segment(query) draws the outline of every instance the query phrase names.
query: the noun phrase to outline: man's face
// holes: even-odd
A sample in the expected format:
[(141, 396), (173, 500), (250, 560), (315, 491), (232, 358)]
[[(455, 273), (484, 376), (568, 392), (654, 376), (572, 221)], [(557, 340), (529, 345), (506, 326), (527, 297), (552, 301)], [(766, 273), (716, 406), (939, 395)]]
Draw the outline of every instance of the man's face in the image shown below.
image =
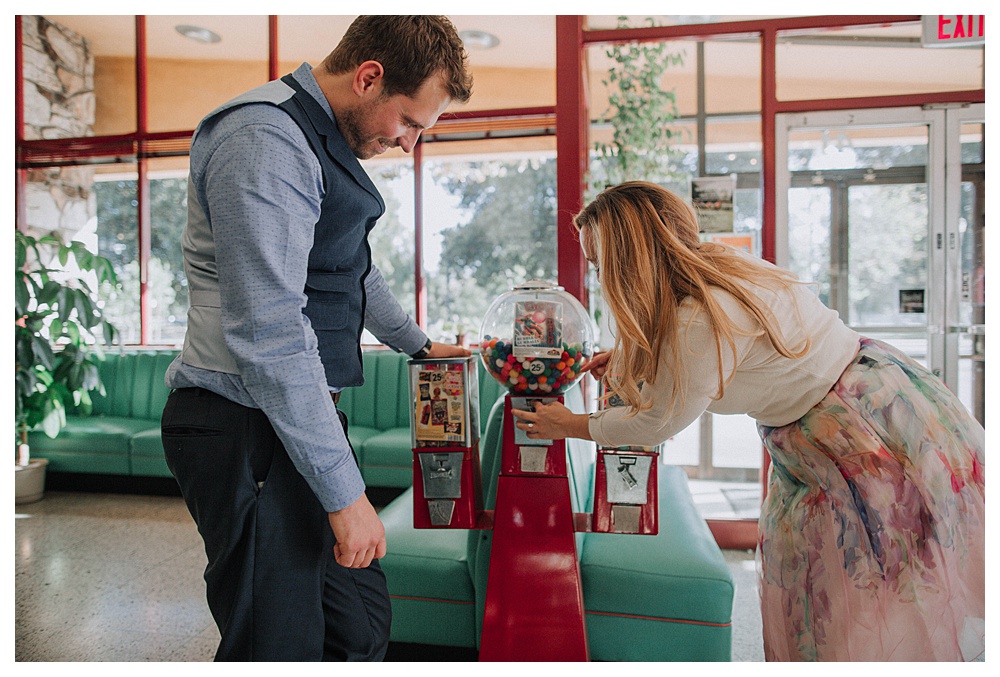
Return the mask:
[(351, 108), (341, 112), (338, 121), (340, 130), (356, 157), (360, 159), (368, 159), (398, 146), (408, 153), (412, 151), (421, 132), (434, 124), (450, 103), (450, 98), (439, 76), (432, 76), (426, 80), (412, 97), (401, 95), (386, 96), (381, 89)]

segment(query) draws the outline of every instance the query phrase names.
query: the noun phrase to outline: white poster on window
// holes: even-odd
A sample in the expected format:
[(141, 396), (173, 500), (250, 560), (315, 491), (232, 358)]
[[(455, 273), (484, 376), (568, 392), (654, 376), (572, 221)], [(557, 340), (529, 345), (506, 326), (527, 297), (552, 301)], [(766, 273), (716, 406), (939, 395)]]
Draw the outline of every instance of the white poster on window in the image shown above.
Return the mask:
[(691, 179), (691, 202), (697, 213), (700, 233), (732, 233), (734, 229), (734, 216), (733, 197), (736, 185), (736, 175), (712, 177), (700, 177)]

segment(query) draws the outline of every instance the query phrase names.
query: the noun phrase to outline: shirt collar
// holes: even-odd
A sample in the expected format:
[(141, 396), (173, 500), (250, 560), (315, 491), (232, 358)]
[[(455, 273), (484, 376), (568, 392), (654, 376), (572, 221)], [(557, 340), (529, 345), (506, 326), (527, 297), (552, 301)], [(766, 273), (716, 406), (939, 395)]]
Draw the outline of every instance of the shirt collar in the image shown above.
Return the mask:
[(300, 83), (305, 91), (316, 100), (326, 113), (334, 120), (336, 120), (329, 102), (312, 73), (312, 66), (307, 62), (303, 62), (292, 74), (296, 81)]

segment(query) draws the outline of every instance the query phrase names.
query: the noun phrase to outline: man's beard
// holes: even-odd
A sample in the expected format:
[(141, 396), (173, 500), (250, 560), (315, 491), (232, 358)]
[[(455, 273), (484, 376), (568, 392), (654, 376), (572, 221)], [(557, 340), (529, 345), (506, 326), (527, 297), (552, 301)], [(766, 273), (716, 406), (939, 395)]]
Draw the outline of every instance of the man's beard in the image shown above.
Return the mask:
[[(342, 111), (337, 121), (339, 129), (345, 140), (355, 156), (359, 159), (369, 159), (379, 154), (376, 144), (380, 139), (369, 135), (365, 130), (365, 124), (380, 102), (382, 98)], [(382, 142), (383, 149), (387, 149), (396, 145), (393, 141), (387, 139)]]

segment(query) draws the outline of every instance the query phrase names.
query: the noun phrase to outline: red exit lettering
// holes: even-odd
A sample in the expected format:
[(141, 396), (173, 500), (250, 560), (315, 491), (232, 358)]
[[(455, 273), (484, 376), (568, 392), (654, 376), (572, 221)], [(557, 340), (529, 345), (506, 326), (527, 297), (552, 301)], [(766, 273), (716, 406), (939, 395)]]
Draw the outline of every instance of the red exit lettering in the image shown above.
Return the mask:
[(984, 15), (938, 15), (938, 40), (946, 40), (962, 38), (984, 37)]

